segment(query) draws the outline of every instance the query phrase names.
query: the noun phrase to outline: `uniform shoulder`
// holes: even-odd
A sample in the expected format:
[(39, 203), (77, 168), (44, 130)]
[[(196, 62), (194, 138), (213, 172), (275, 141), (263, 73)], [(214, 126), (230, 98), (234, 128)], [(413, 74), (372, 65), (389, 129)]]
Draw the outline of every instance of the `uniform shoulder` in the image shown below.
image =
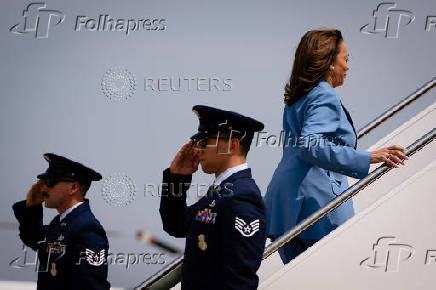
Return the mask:
[(246, 196), (260, 196), (260, 191), (253, 178), (245, 177), (244, 178), (240, 178), (236, 179), (231, 182), (229, 182), (225, 183), (225, 187), (230, 190), (232, 190), (237, 194), (233, 195), (236, 197), (241, 195)]
[(254, 207), (262, 209), (264, 208), (263, 200), (261, 194), (260, 190), (252, 178), (243, 178), (235, 180), (233, 183), (224, 184), (228, 193), (230, 193), (231, 198), (229, 201), (233, 207)]
[(78, 232), (89, 231), (93, 231), (102, 235), (106, 235), (105, 231), (103, 227), (99, 221), (94, 215), (91, 211), (84, 211), (79, 215), (74, 218), (71, 222), (72, 223), (71, 227), (75, 229), (74, 230)]

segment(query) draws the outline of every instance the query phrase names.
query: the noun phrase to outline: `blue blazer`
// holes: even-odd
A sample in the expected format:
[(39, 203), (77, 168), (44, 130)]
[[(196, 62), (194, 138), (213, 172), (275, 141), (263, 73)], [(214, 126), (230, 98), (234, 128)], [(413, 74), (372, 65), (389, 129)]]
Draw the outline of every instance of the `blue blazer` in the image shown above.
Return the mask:
[[(370, 162), (370, 152), (355, 151), (357, 138), (350, 116), (333, 88), (325, 81), (321, 79), (312, 90), (291, 106), (284, 106), (283, 127), (286, 138), (283, 143), (283, 156), (274, 173), (264, 198), (267, 216), (267, 236), (274, 236), (282, 234), (325, 205), (348, 188), (346, 175), (355, 178), (363, 178), (368, 174)], [(351, 198), (298, 236), (302, 238), (318, 240), (354, 215), (353, 204)]]

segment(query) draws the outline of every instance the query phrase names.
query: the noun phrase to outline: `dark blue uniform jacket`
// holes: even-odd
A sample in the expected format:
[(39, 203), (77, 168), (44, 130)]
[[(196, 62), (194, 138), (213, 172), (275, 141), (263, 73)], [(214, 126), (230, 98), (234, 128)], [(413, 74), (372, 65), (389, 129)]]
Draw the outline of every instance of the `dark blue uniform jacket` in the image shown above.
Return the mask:
[(163, 180), (160, 210), (164, 230), (174, 237), (186, 237), (184, 260), (182, 268), (182, 289), (256, 289), (258, 285), (258, 278), (256, 274), (261, 262), (265, 244), (266, 234), (264, 206), (260, 191), (251, 177), (251, 169), (245, 169), (235, 173), (222, 182), (218, 188), (210, 188), (207, 194), (192, 206), (186, 207), (186, 192), (189, 188), (192, 176), (170, 174), (170, 170), (166, 169), (163, 173)]
[(61, 222), (57, 215), (49, 225), (43, 225), (43, 210), (41, 205), (26, 208), (26, 200), (14, 204), (13, 209), (16, 217), (19, 222), (20, 237), (24, 244), (36, 251), (39, 259), (38, 280), (38, 290), (54, 289), (68, 290), (66, 289), (82, 290), (99, 289), (106, 290), (111, 288), (107, 278), (108, 267), (106, 262), (108, 251), (108, 242), (105, 231), (90, 209), (88, 200), (86, 200), (66, 216)]

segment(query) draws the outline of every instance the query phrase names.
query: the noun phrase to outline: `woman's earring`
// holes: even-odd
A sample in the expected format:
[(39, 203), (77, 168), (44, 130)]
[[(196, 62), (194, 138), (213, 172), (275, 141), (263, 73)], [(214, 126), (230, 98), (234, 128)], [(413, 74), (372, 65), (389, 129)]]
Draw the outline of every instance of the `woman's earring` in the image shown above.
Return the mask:
[(334, 70), (334, 66), (330, 66), (330, 69), (333, 70)]

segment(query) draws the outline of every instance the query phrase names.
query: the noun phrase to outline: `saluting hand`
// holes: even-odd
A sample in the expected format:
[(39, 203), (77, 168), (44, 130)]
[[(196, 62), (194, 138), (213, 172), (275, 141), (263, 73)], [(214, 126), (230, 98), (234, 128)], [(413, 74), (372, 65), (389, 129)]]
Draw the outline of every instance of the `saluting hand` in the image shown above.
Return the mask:
[(171, 164), (170, 169), (170, 173), (173, 174), (190, 175), (198, 170), (199, 158), (199, 150), (194, 150), (194, 142), (195, 141), (191, 140), (183, 146), (177, 154)]
[(44, 184), (43, 185), (43, 180), (40, 179), (39, 181), (34, 184), (33, 184), (31, 188), (27, 194), (26, 203), (26, 207), (29, 207), (40, 204), (43, 202), (42, 188)]
[(406, 165), (405, 164), (403, 160), (407, 160), (409, 159), (403, 152), (407, 151), (406, 150), (405, 148), (397, 145), (393, 145), (393, 146), (382, 148), (378, 150), (374, 151), (371, 152), (371, 156), (370, 163), (374, 163), (385, 162), (388, 166), (396, 168), (398, 168), (398, 164)]

